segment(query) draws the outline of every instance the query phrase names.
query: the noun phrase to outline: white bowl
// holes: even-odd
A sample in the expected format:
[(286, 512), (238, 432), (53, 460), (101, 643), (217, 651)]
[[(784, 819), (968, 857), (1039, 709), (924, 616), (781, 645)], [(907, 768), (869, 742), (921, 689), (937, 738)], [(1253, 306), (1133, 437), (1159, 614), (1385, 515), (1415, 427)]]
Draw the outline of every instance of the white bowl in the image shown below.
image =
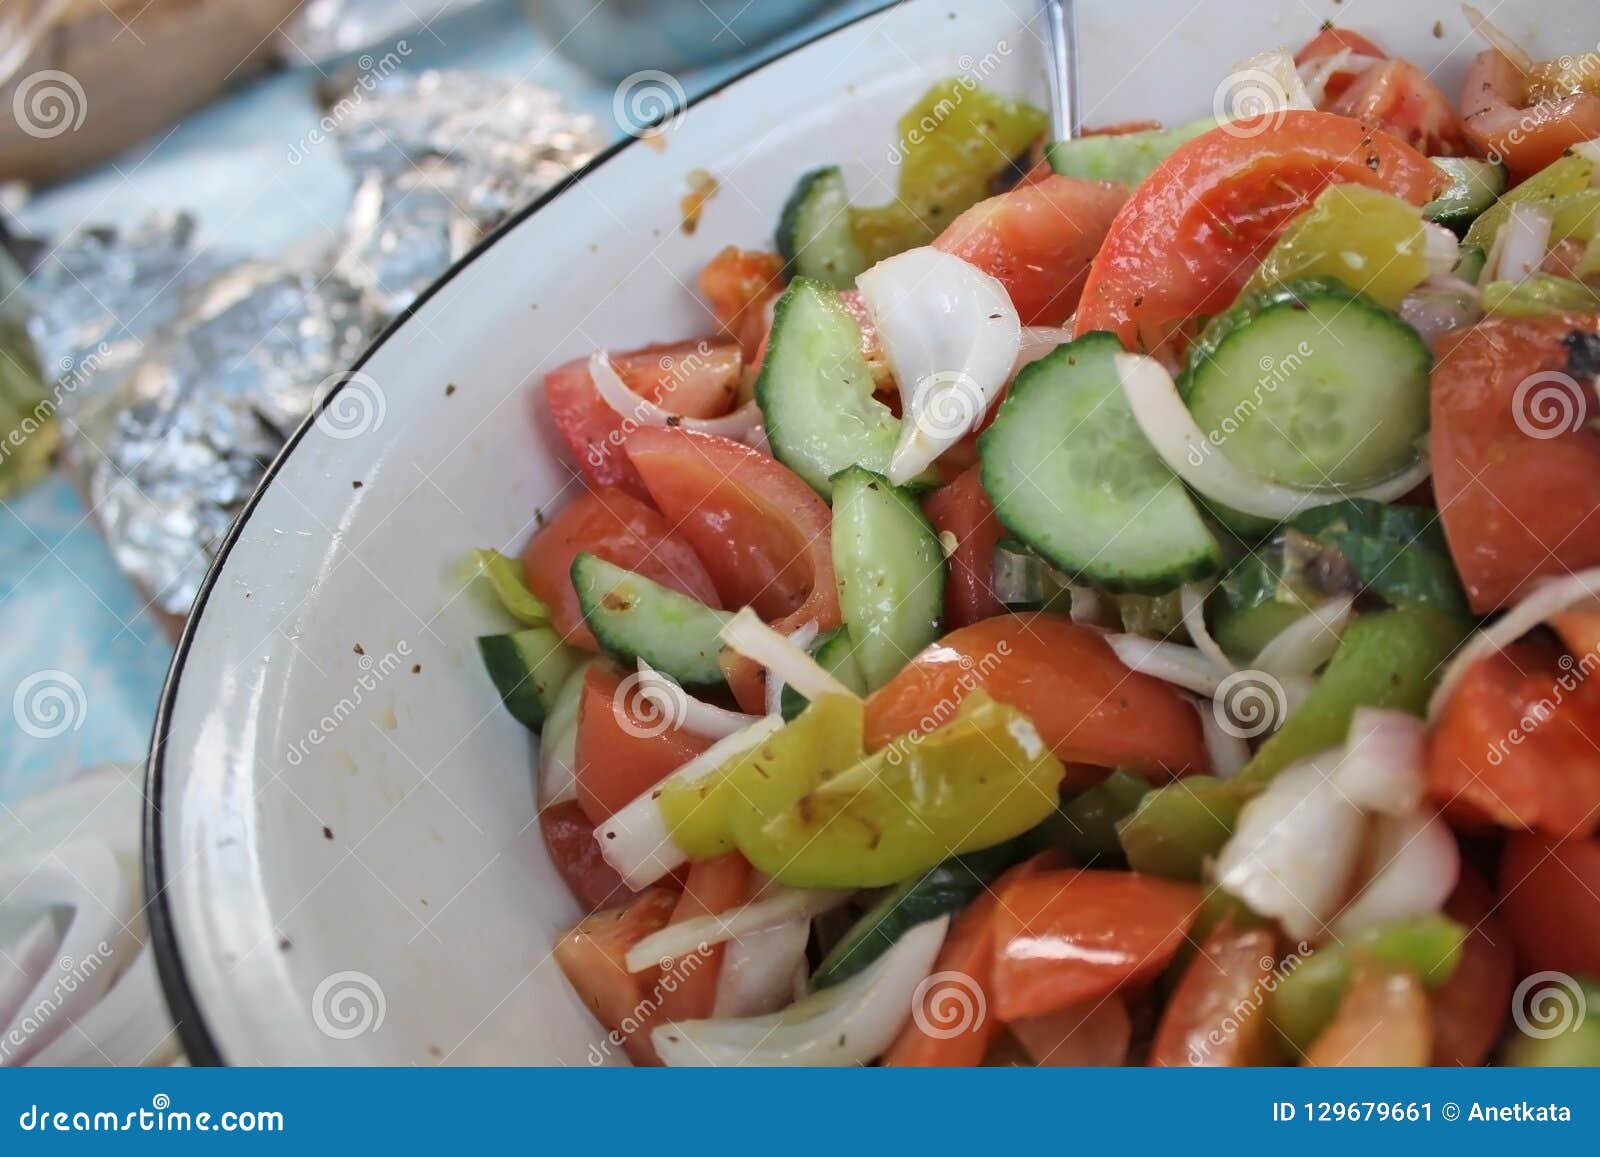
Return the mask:
[[(585, 1063), (616, 1058), (548, 955), (553, 941), (579, 914), (545, 856), (535, 820), (529, 735), (502, 710), (478, 663), (473, 636), (500, 628), (499, 619), (462, 592), (455, 564), (471, 546), (518, 547), (572, 484), (551, 431), (536, 416), (537, 384), (548, 367), (601, 346), (628, 347), (704, 331), (708, 319), (689, 287), (702, 263), (725, 243), (764, 247), (795, 176), (815, 164), (840, 162), (859, 201), (888, 199), (894, 120), (932, 80), (967, 70), (998, 90), (1043, 102), (1043, 61), (1032, 0), (922, 0), (862, 18), (699, 100), (656, 148), (638, 142), (613, 151), (523, 214), (452, 271), (375, 344), (322, 419), (299, 430), (234, 528), (202, 591), (174, 662), (152, 745), (147, 853), (152, 925), (166, 991), (191, 1059), (240, 1063)], [(1230, 64), (1246, 54), (1308, 39), (1327, 16), (1427, 65), (1453, 97), (1478, 43), (1450, 0), (1200, 0), (1079, 0), (1085, 123), (1154, 117), (1171, 123), (1204, 114)], [(1589, 0), (1507, 0), (1494, 16), (1544, 55), (1594, 48), (1600, 19)], [(708, 169), (722, 184), (692, 237), (680, 231), (678, 200), (694, 168)]]

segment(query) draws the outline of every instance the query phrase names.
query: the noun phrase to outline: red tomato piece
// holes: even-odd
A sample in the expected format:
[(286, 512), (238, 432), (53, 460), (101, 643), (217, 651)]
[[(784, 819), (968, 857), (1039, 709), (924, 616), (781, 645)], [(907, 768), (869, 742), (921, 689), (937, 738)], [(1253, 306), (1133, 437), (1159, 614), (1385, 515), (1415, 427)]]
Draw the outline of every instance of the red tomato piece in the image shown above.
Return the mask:
[(604, 859), (594, 836), (595, 826), (577, 801), (568, 801), (543, 808), (539, 817), (545, 848), (564, 883), (582, 908), (588, 912), (629, 903), (635, 895)]
[(1166, 1007), (1147, 1063), (1153, 1066), (1194, 1067), (1237, 1067), (1270, 1063), (1273, 1047), (1269, 1019), (1261, 1006), (1276, 969), (1275, 935), (1267, 929), (1235, 928), (1225, 923), (1211, 933), (1183, 974)]
[(866, 744), (876, 750), (900, 735), (921, 731), (944, 720), (937, 714), (978, 688), (1026, 713), (1057, 756), (1069, 763), (1128, 768), (1156, 779), (1210, 768), (1197, 711), (1168, 684), (1126, 668), (1100, 635), (1061, 616), (1042, 613), (997, 616), (953, 632), (915, 656), (909, 664), (867, 700)]
[(1565, 657), (1557, 648), (1540, 642), (1522, 641), (1472, 664), (1431, 729), (1427, 751), (1428, 791), (1437, 804), (1461, 820), (1529, 829), (1557, 838), (1588, 835), (1600, 824), (1600, 685), (1560, 662)]
[(610, 909), (588, 916), (559, 940), (553, 951), (554, 958), (586, 1006), (636, 1065), (660, 1064), (648, 1034), (656, 1017), (656, 969), (630, 974), (625, 965), (626, 954), (637, 942), (666, 926), (680, 898), (675, 890), (651, 887), (625, 908)]
[(1304, 1065), (1331, 1067), (1415, 1067), (1427, 1064), (1432, 1052), (1432, 1024), (1427, 996), (1420, 981), (1411, 972), (1395, 971), (1389, 972), (1360, 964), (1335, 1016), (1301, 1060)]
[(1329, 111), (1354, 118), (1385, 131), (1430, 156), (1455, 156), (1467, 151), (1461, 123), (1448, 97), (1415, 65), (1408, 61), (1396, 59), (1371, 66), (1354, 78), (1343, 94), (1333, 101)]
[(572, 645), (598, 651), (598, 646), (585, 623), (569, 573), (576, 555), (586, 552), (643, 575), (712, 606), (719, 606), (717, 589), (694, 550), (674, 533), (672, 524), (654, 509), (619, 489), (604, 489), (579, 495), (561, 509), (532, 538), (521, 555), (528, 588), (550, 608), (552, 623)]
[[(1358, 33), (1329, 24), (1295, 54), (1294, 63), (1299, 66), (1327, 59), (1347, 50), (1352, 56), (1380, 60), (1387, 59), (1387, 54), (1372, 41)], [(1333, 102), (1347, 89), (1366, 64), (1366, 60), (1350, 60), (1348, 64), (1330, 74), (1323, 89), (1326, 102)]]
[(1124, 186), (1112, 182), (1088, 181), (1052, 174), (975, 204), (957, 217), (934, 242), (935, 247), (961, 257), (999, 280), (1006, 288), (1024, 325), (1061, 325), (1077, 307), (1088, 270), (1128, 192)]
[[(744, 359), (736, 342), (725, 338), (702, 338), (678, 343), (666, 343), (609, 355), (613, 366), (628, 389), (672, 412), (688, 417), (707, 418), (723, 415), (736, 406)], [(648, 497), (642, 483), (622, 449), (622, 443), (634, 427), (601, 398), (591, 379), (587, 357), (565, 363), (546, 374), (544, 396), (554, 423), (585, 480), (593, 487), (619, 487), (640, 498)]]
[[(658, 989), (660, 996), (660, 1017), (664, 1022), (706, 1018), (712, 1015), (724, 951), (724, 945), (715, 945), (679, 958), (661, 967)], [(675, 924), (697, 917), (725, 912), (743, 903), (749, 893), (752, 875), (751, 867), (739, 853), (734, 852), (717, 858), (692, 862), (688, 870), (683, 893), (669, 922)]]
[(1568, 651), (1577, 658), (1589, 655), (1600, 656), (1600, 610), (1575, 609), (1553, 616), (1548, 623), (1557, 633)]
[(738, 339), (747, 356), (755, 360), (768, 326), (767, 305), (783, 292), (783, 259), (773, 252), (743, 250), (730, 245), (715, 255), (699, 274), (699, 287), (724, 331)]
[(658, 712), (644, 716), (635, 713), (636, 703), (630, 703), (620, 674), (600, 663), (587, 670), (579, 711), (575, 756), (578, 802), (590, 822), (597, 825), (708, 747), (710, 741), (665, 724)]
[(1432, 198), (1443, 181), (1441, 172), (1413, 148), (1385, 133), (1328, 112), (1286, 111), (1223, 125), (1181, 146), (1142, 182), (1119, 212), (1092, 266), (1076, 317), (1076, 334), (1100, 330), (1115, 332), (1129, 349), (1155, 350), (1187, 326), (1230, 305), (1284, 228), (1331, 183), (1358, 183), (1383, 190), (1420, 205)]
[(1115, 1067), (1125, 1064), (1132, 1036), (1132, 1024), (1125, 1002), (1117, 994), (1076, 1004), (1042, 1016), (1022, 1018), (1009, 1023), (1008, 1030), (1038, 1067)]
[(1435, 1066), (1477, 1066), (1484, 1063), (1498, 1041), (1510, 1007), (1515, 971), (1511, 934), (1500, 915), (1491, 910), (1494, 899), (1487, 885), (1472, 868), (1464, 866), (1456, 889), (1444, 907), (1445, 914), (1469, 930), (1459, 964), (1449, 980), (1429, 994), (1433, 1027), (1433, 1051), (1430, 1063)]
[(993, 1008), (1003, 1022), (1049, 1013), (1084, 1001), (1102, 998), (1126, 985), (1149, 979), (1166, 968), (1200, 911), (1203, 891), (1197, 886), (1129, 872), (1066, 869), (1011, 883), (1001, 894), (996, 917)]
[(1593, 427), (1600, 412), (1592, 387), (1594, 358), (1600, 350), (1600, 317), (1570, 315), (1538, 319), (1496, 318), (1444, 337), (1432, 379), (1430, 447), (1434, 487), (1448, 544), (1474, 610), (1483, 614), (1514, 601), (1534, 579), (1600, 565), (1600, 432)]
[(979, 467), (973, 466), (925, 498), (921, 506), (938, 533), (954, 535), (956, 547), (949, 557), (949, 571), (945, 595), (945, 622), (948, 628), (959, 628), (1004, 612), (1005, 608), (993, 591), (993, 560), (996, 547), (1003, 534), (1003, 528), (995, 516), (992, 502), (982, 487)]
[(1460, 104), (1465, 136), (1480, 153), (1505, 162), (1514, 180), (1521, 181), (1553, 162), (1570, 146), (1600, 136), (1600, 96), (1583, 90), (1557, 99), (1535, 99), (1529, 91), (1528, 78), (1514, 62), (1492, 48), (1477, 56), (1467, 72)]
[(1519, 966), (1524, 973), (1551, 970), (1600, 978), (1600, 839), (1555, 840), (1535, 833), (1513, 833), (1507, 843), (1499, 870), (1499, 911), (1510, 927)]

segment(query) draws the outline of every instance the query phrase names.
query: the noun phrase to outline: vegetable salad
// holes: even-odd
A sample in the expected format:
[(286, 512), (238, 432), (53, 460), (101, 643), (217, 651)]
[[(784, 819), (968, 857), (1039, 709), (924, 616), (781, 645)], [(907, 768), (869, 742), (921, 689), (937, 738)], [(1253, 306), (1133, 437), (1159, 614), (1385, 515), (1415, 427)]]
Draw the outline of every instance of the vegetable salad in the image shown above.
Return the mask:
[[(596, 352), (548, 372), (542, 397), (585, 485), (513, 556), (483, 550), (474, 563), (515, 626), (478, 643), (504, 707), (539, 736), (537, 788), (545, 847), (582, 914), (554, 956), (610, 1043), (637, 1064), (1148, 1065), (1600, 1064), (1600, 605), (1600, 55), (1539, 62), (1474, 12), (1484, 42), (1458, 102), (1366, 36), (1330, 25), (1301, 49), (1258, 55), (1236, 69), (1273, 79), (1274, 107), (1179, 125), (1133, 124), (1050, 142), (1043, 112), (959, 78), (936, 85), (904, 117), (896, 198), (866, 205), (837, 166), (799, 175), (768, 252), (724, 248), (699, 274), (715, 330), (681, 342)], [(1568, 1017), (1553, 1033), (1533, 983), (1560, 986)]]

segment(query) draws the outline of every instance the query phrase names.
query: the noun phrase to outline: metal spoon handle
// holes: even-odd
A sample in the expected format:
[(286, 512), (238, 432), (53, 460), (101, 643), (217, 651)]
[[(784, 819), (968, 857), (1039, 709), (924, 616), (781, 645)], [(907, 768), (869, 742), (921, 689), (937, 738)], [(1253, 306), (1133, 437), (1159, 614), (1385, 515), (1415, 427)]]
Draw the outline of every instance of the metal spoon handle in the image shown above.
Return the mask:
[(1041, 11), (1045, 30), (1052, 133), (1056, 139), (1069, 139), (1077, 136), (1081, 127), (1079, 117), (1079, 85), (1075, 11), (1072, 0), (1041, 0)]

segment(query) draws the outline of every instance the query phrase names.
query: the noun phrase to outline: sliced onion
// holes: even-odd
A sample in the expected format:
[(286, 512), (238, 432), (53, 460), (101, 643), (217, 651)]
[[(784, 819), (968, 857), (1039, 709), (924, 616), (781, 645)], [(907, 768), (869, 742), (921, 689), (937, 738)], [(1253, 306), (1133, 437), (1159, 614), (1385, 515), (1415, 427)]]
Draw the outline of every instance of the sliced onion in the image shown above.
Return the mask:
[(1447, 284), (1426, 283), (1405, 296), (1400, 303), (1399, 316), (1419, 334), (1425, 343), (1431, 346), (1445, 334), (1475, 323), (1482, 316), (1477, 287), (1452, 277)]
[(1012, 370), (1012, 377), (1025, 366), (1043, 358), (1060, 346), (1074, 340), (1072, 321), (1070, 317), (1063, 326), (1025, 326), (1021, 329), (1018, 353)]
[(1472, 664), (1490, 654), (1496, 653), (1550, 617), (1577, 605), (1600, 601), (1600, 566), (1557, 578), (1548, 578), (1536, 585), (1529, 594), (1497, 620), (1476, 633), (1456, 653), (1441, 679), (1429, 703), (1428, 718), (1430, 722), (1437, 717), (1457, 684)]
[(748, 401), (730, 413), (716, 418), (695, 418), (676, 415), (628, 388), (612, 365), (607, 351), (601, 350), (592, 354), (589, 363), (589, 374), (602, 400), (621, 417), (642, 426), (664, 427), (673, 426), (740, 440), (747, 438), (762, 421), (762, 415), (754, 400)]
[[(782, 693), (786, 685), (782, 677), (769, 671), (765, 685), (765, 709), (767, 714), (781, 714)], [(797, 647), (808, 653), (819, 632), (818, 625), (814, 619), (797, 628), (788, 635), (789, 641)]]
[(806, 920), (844, 904), (853, 893), (847, 890), (798, 889), (779, 886), (773, 889), (770, 894), (724, 912), (697, 917), (670, 924), (638, 941), (627, 953), (624, 961), (630, 972), (642, 971), (666, 961), (693, 954), (729, 940), (735, 940), (800, 919)]
[(1142, 431), (1168, 467), (1194, 489), (1218, 502), (1242, 512), (1283, 521), (1305, 510), (1355, 497), (1387, 503), (1404, 495), (1421, 483), (1430, 473), (1425, 456), (1393, 478), (1362, 489), (1299, 489), (1278, 484), (1243, 471), (1222, 454), (1199, 428), (1179, 395), (1170, 373), (1156, 359), (1126, 353), (1115, 355), (1114, 362), (1125, 393)]
[(1372, 865), (1367, 882), (1353, 901), (1337, 916), (1332, 925), (1334, 935), (1347, 936), (1381, 924), (1438, 912), (1457, 884), (1460, 868), (1460, 855), (1456, 840), (1447, 825), (1433, 814), (1414, 814), (1406, 817), (1381, 817), (1374, 826), (1369, 856)]
[(764, 716), (744, 730), (720, 739), (650, 790), (641, 794), (596, 828), (595, 837), (605, 860), (631, 889), (638, 890), (675, 870), (688, 858), (673, 842), (657, 802), (665, 783), (693, 783), (770, 737), (784, 725), (780, 716)]
[(1104, 620), (1105, 612), (1104, 601), (1098, 592), (1091, 587), (1077, 586), (1069, 586), (1069, 613), (1072, 620), (1080, 625), (1100, 627)]
[(1209, 633), (1205, 620), (1204, 611), (1205, 601), (1211, 590), (1210, 585), (1192, 584), (1183, 584), (1180, 590), (1180, 604), (1183, 623), (1191, 640), (1198, 651), (1226, 674), (1235, 671), (1235, 666)]
[(1217, 884), (1258, 913), (1277, 919), (1293, 939), (1311, 939), (1321, 932), (1343, 902), (1359, 862), (1366, 825), (1364, 814), (1336, 788), (1330, 777), (1332, 767), (1328, 756), (1303, 761), (1281, 771), (1261, 794), (1242, 808), (1234, 833), (1220, 853), (1216, 867)]
[(764, 717), (726, 709), (691, 696), (676, 681), (652, 668), (644, 659), (637, 659), (637, 668), (640, 685), (646, 694), (661, 697), (657, 701), (676, 705), (680, 717), (679, 728), (684, 732), (706, 738), (721, 739), (740, 731), (759, 721)]
[(794, 999), (797, 976), (805, 976), (806, 950), (810, 935), (811, 919), (801, 918), (747, 935), (727, 944), (722, 958), (712, 1015), (716, 1018), (757, 1016), (775, 1011)]
[(1525, 74), (1533, 68), (1534, 60), (1515, 40), (1493, 23), (1476, 7), (1463, 3), (1461, 7), (1469, 23), (1478, 34), (1506, 58), (1521, 72)]
[(1212, 773), (1216, 778), (1227, 779), (1241, 771), (1251, 757), (1251, 751), (1247, 741), (1236, 731), (1224, 728), (1213, 702), (1208, 699), (1196, 699), (1194, 705), (1200, 717), (1203, 739), (1211, 765)]
[(1131, 669), (1208, 697), (1214, 696), (1229, 672), (1222, 669), (1194, 648), (1132, 634), (1106, 635), (1106, 640), (1121, 661)]
[(536, 798), (540, 810), (576, 798), (576, 755), (577, 721), (587, 672), (596, 660), (588, 660), (575, 669), (561, 686), (547, 715), (540, 735), (538, 777)]
[(1319, 109), (1327, 99), (1326, 86), (1333, 76), (1343, 72), (1358, 76), (1374, 64), (1382, 63), (1380, 58), (1359, 54), (1348, 48), (1342, 48), (1333, 54), (1308, 63), (1298, 68), (1308, 96)]
[(1020, 347), (1021, 324), (1006, 288), (995, 278), (959, 257), (925, 245), (887, 258), (858, 276), (857, 287), (900, 388), (903, 418), (900, 439), (890, 459), (888, 477), (896, 485), (911, 481), (968, 432), (977, 427), (1011, 375)]
[(881, 1054), (893, 1043), (927, 980), (945, 936), (949, 916), (915, 926), (877, 960), (852, 978), (806, 997), (783, 1011), (757, 1017), (676, 1022), (653, 1029), (651, 1039), (661, 1060), (669, 1066), (819, 1066), (865, 1064)]
[(1424, 235), (1423, 256), (1428, 265), (1430, 278), (1444, 278), (1450, 276), (1460, 258), (1460, 242), (1454, 233), (1435, 222), (1424, 220), (1422, 224)]
[(1255, 666), (1277, 677), (1310, 676), (1330, 658), (1338, 644), (1340, 633), (1350, 617), (1354, 603), (1354, 596), (1340, 595), (1329, 599), (1289, 625), (1265, 644), (1254, 660)]
[(1355, 804), (1368, 812), (1400, 817), (1416, 812), (1425, 793), (1424, 759), (1425, 733), (1420, 718), (1394, 709), (1359, 707), (1352, 715), (1346, 748), (1334, 774), (1335, 785)]
[(860, 698), (836, 677), (822, 667), (806, 651), (762, 621), (750, 607), (741, 609), (721, 630), (720, 638), (727, 647), (766, 668), (770, 677), (776, 677), (810, 700), (826, 694), (846, 695), (855, 698)]
[(1486, 280), (1522, 281), (1541, 266), (1546, 256), (1553, 227), (1553, 215), (1543, 207), (1521, 202), (1511, 202), (1509, 215), (1496, 237), (1498, 263), (1485, 273)]

